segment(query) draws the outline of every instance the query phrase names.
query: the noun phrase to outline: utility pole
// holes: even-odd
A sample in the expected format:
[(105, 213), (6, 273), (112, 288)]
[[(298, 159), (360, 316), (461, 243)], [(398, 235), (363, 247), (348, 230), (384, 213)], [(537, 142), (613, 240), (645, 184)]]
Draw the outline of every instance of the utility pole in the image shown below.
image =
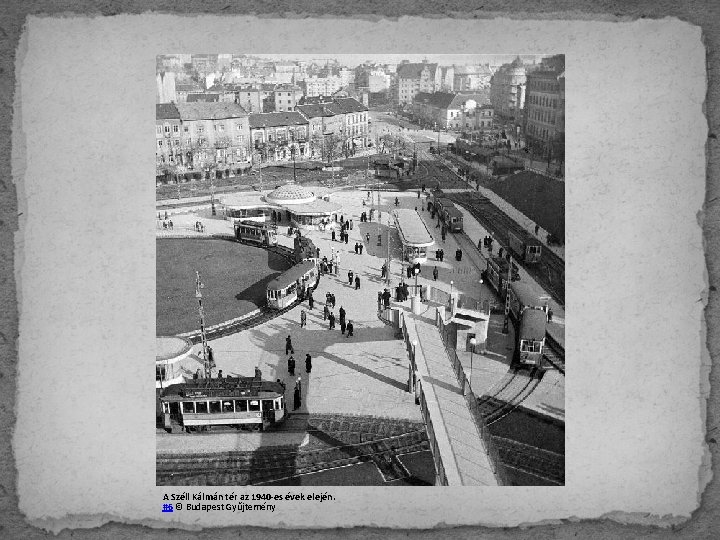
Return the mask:
[(202, 303), (202, 294), (201, 290), (204, 286), (200, 279), (199, 271), (196, 271), (196, 291), (195, 295), (198, 300), (199, 309), (201, 337), (203, 361), (204, 366), (205, 378), (211, 378), (211, 370), (214, 366), (214, 360), (209, 353), (209, 348), (207, 342), (205, 331), (205, 324), (204, 309)]
[(508, 326), (509, 322), (510, 300), (510, 286), (512, 275), (512, 259), (513, 258), (509, 257), (508, 262), (508, 271), (506, 285), (506, 294), (505, 303), (504, 318), (502, 332), (504, 334), (508, 334), (509, 330)]

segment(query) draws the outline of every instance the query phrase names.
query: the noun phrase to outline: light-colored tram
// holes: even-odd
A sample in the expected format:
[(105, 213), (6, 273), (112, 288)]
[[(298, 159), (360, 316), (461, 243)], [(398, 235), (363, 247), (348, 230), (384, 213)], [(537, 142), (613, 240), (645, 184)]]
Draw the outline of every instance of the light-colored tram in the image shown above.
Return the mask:
[(319, 278), (319, 272), (317, 264), (315, 260), (307, 260), (297, 264), (273, 280), (267, 285), (266, 292), (267, 305), (271, 308), (276, 309), (282, 309), (290, 305), (299, 299), (304, 299), (309, 289), (315, 289)]
[(241, 242), (251, 243), (269, 246), (273, 246), (277, 245), (277, 227), (263, 222), (245, 220), (235, 222), (234, 226), (236, 239)]
[(433, 207), (438, 214), (441, 220), (449, 232), (462, 232), (463, 228), (463, 214), (454, 204), (450, 199), (440, 197), (435, 198)]
[(264, 381), (257, 377), (250, 377), (201, 379), (190, 382), (170, 385), (163, 390), (159, 397), (163, 414), (163, 424), (166, 430), (172, 431), (174, 426), (179, 426), (186, 431), (207, 430), (214, 426), (231, 426), (237, 428), (248, 428), (254, 430), (262, 430), (282, 422), (286, 416), (286, 406), (284, 396), (284, 389), (278, 382)]
[(526, 309), (522, 313), (517, 335), (517, 341), (519, 353), (519, 360), (521, 364), (539, 366), (541, 365), (547, 327), (547, 316), (543, 311), (535, 309)]
[(398, 209), (392, 211), (393, 218), (402, 244), (403, 255), (403, 259), (411, 264), (419, 263), (424, 264), (427, 260), (428, 248), (432, 246), (435, 242), (426, 225), (420, 216), (417, 211), (409, 209)]
[(508, 239), (509, 249), (515, 257), (524, 262), (530, 264), (539, 262), (542, 254), (542, 242), (523, 233), (518, 233), (508, 230)]
[(533, 292), (530, 286), (524, 283), (512, 282), (509, 287), (509, 302), (510, 314), (516, 321), (520, 321), (523, 313), (529, 309), (541, 311), (547, 318), (547, 302)]

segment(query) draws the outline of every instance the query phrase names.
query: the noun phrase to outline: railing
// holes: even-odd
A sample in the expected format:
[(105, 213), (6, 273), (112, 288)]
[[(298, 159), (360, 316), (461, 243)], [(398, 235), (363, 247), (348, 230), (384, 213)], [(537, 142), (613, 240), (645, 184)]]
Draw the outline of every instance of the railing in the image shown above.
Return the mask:
[(440, 457), (440, 450), (434, 433), (434, 429), (425, 398), (424, 394), (421, 389), (420, 396), (420, 402), (421, 412), (424, 419), (433, 457), (435, 462), (436, 472), (440, 485), (448, 485), (448, 481), (442, 461)]
[(460, 386), (462, 389), (468, 407), (473, 417), (476, 428), (485, 445), (486, 451), (493, 469), (493, 472), (499, 485), (509, 485), (507, 477), (497, 449), (493, 441), (489, 430), (484, 420), (478, 404), (477, 399), (470, 384), (470, 391), (465, 393), (467, 378), (464, 369), (455, 349), (449, 337), (452, 328), (446, 325), (442, 317), (438, 317), (440, 334), (447, 353), (451, 361)]

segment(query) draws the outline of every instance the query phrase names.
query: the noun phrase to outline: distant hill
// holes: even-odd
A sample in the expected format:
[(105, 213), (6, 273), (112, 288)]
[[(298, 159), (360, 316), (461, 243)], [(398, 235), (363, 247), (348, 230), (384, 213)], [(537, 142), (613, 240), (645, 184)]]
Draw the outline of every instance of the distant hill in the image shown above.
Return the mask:
[(507, 177), (503, 180), (493, 182), (487, 186), (507, 201), (513, 206), (556, 237), (564, 239), (565, 229), (565, 183), (538, 174), (530, 171), (523, 171)]

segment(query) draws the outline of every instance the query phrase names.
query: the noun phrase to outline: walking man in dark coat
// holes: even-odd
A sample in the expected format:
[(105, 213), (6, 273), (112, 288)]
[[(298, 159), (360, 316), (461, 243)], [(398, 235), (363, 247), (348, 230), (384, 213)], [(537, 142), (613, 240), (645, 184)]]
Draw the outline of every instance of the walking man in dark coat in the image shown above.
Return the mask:
[(301, 325), (300, 323), (301, 328), (306, 326), (306, 314), (305, 310), (301, 310)]
[(434, 267), (433, 273), (433, 277), (434, 281), (436, 281), (438, 277), (438, 271), (437, 267)]
[(341, 318), (340, 320), (340, 324), (341, 334), (345, 334), (346, 327), (346, 323), (344, 319)]
[(312, 293), (312, 289), (309, 289), (308, 294), (309, 309), (311, 310), (313, 309), (314, 301), (313, 295)]
[(329, 313), (328, 303), (326, 303), (324, 307), (323, 318), (323, 320), (327, 320), (328, 316), (329, 316), (330, 312)]
[(309, 374), (311, 372), (312, 366), (312, 361), (310, 353), (306, 354), (305, 362), (306, 368), (306, 372)]
[(293, 356), (291, 355), (288, 359), (287, 363), (287, 367), (289, 375), (294, 376), (295, 365), (295, 361)]
[(329, 321), (329, 330), (331, 330), (335, 328), (335, 317), (333, 313), (331, 311), (328, 317)]
[(331, 239), (332, 241), (336, 241), (336, 233), (334, 229), (333, 229), (331, 233)]
[(291, 337), (289, 334), (286, 339), (286, 355), (291, 352), (294, 353), (294, 350), (292, 344)]
[(339, 319), (341, 324), (345, 322), (346, 316), (346, 311), (341, 305), (339, 312)]
[(359, 247), (360, 255), (362, 255), (364, 246), (362, 245), (364, 244), (359, 244)]
[(301, 397), (300, 388), (296, 385), (294, 389), (294, 397), (293, 410), (298, 410), (301, 406)]
[(345, 243), (347, 246), (349, 239), (349, 235), (346, 231), (345, 236)]
[(352, 270), (349, 270), (348, 272), (348, 276), (349, 284), (352, 285), (353, 279), (353, 275), (354, 275)]
[(353, 336), (353, 333), (354, 327), (352, 323), (352, 321), (349, 321), (347, 325), (347, 336), (348, 338)]
[(355, 276), (355, 290), (358, 290), (360, 287), (360, 280), (359, 276)]

